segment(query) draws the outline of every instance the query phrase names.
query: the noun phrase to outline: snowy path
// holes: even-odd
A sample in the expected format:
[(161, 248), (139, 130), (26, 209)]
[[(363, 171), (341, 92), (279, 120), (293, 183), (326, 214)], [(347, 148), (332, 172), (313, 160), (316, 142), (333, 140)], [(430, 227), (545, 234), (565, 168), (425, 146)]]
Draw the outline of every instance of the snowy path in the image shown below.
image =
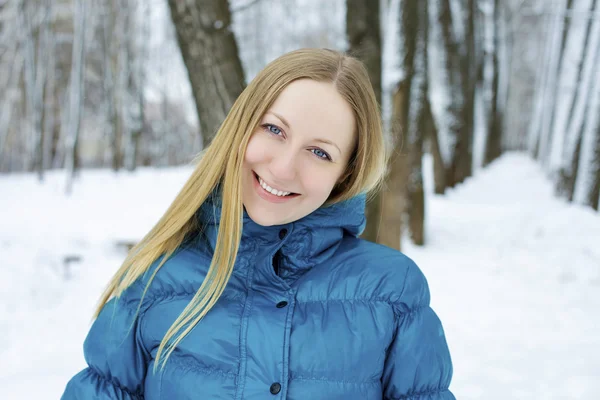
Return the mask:
[[(427, 248), (417, 248), (409, 244), (403, 249), (424, 269), (432, 290), (432, 304), (443, 321), (454, 362), (455, 375), (452, 388), (458, 399), (594, 400), (600, 398), (600, 214), (590, 209), (568, 204), (552, 197), (552, 188), (537, 166), (524, 155), (510, 154), (444, 196), (430, 196), (427, 205)], [(191, 170), (182, 168), (163, 170), (145, 169), (135, 174), (122, 174), (116, 178), (108, 171), (86, 171), (71, 198), (63, 197), (64, 177), (57, 173), (50, 174), (45, 185), (38, 185), (32, 175), (0, 176), (0, 263), (4, 277), (0, 283), (0, 341), (5, 344), (0, 351), (0, 392), (6, 400), (58, 399), (67, 380), (84, 366), (81, 347), (89, 326), (91, 312), (100, 291), (125, 254), (113, 246), (115, 239), (139, 237), (151, 227), (182, 185)], [(80, 256), (82, 261), (65, 268), (64, 256)]]

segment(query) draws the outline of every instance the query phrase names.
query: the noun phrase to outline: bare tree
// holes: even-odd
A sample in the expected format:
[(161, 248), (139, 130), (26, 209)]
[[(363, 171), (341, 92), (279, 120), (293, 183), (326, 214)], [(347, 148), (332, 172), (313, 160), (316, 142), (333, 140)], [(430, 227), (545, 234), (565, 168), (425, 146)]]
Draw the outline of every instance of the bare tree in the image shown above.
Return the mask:
[[(588, 205), (597, 210), (599, 209), (600, 185), (600, 80), (597, 78), (600, 73), (600, 64), (596, 58), (594, 66), (595, 77), (592, 81), (592, 86), (590, 90), (590, 94), (586, 109), (586, 114), (583, 120), (582, 131), (576, 170), (572, 173), (576, 178), (573, 197), (574, 202)], [(596, 43), (596, 56), (598, 56), (600, 44), (597, 36)]]
[[(438, 40), (442, 43), (439, 50), (441, 60), (443, 64), (444, 89), (447, 96), (444, 106), (443, 125), (447, 128), (439, 134), (445, 133), (447, 137), (446, 142), (449, 147), (446, 151), (447, 156), (444, 160), (446, 172), (445, 184), (450, 188), (461, 182), (467, 175), (467, 171), (461, 171), (459, 166), (460, 160), (468, 157), (468, 149), (470, 132), (465, 128), (464, 111), (465, 105), (462, 81), (461, 67), (462, 65), (459, 45), (456, 37), (453, 17), (449, 0), (433, 0), (432, 5), (432, 12), (438, 26), (439, 34)], [(467, 163), (460, 164), (464, 167)]]
[[(558, 170), (557, 192), (572, 201), (575, 187), (575, 182), (578, 172), (579, 157), (584, 124), (591, 116), (590, 103), (593, 91), (600, 72), (598, 65), (600, 61), (600, 21), (589, 18), (584, 14), (585, 19), (582, 24), (573, 24), (569, 32), (567, 48), (564, 55), (570, 57), (569, 64), (575, 68), (567, 68), (565, 61), (561, 83), (561, 99), (556, 101), (563, 103), (557, 109), (553, 146), (552, 151), (557, 154), (551, 158), (551, 167), (554, 171)], [(592, 0), (590, 4), (585, 4), (594, 13), (598, 0)]]
[(73, 14), (74, 20), (74, 36), (72, 58), (72, 66), (70, 78), (67, 134), (66, 155), (65, 165), (67, 169), (68, 177), (66, 190), (69, 194), (72, 189), (73, 179), (79, 164), (78, 157), (78, 146), (83, 108), (84, 82), (83, 69), (84, 71), (86, 39), (87, 9), (87, 0), (75, 0), (74, 4), (75, 10)]
[(190, 80), (195, 101), (203, 139), (204, 147), (209, 144), (236, 99), (242, 91), (245, 85), (244, 73), (238, 54), (238, 50), (235, 38), (231, 28), (231, 17), (228, 0), (169, 0), (171, 16), (176, 29), (177, 38)]
[(457, 145), (458, 158), (455, 179), (456, 182), (462, 182), (468, 177), (472, 175), (473, 155), (474, 120), (475, 108), (475, 94), (477, 86), (477, 72), (480, 61), (480, 45), (477, 39), (477, 0), (467, 0), (463, 2), (464, 8), (464, 17), (462, 22), (465, 24), (464, 49), (461, 53), (461, 61), (460, 65), (462, 89), (463, 107), (462, 111), (463, 127), (465, 134), (460, 135)]
[(407, 146), (409, 161), (408, 184), (407, 188), (408, 196), (408, 227), (413, 242), (418, 245), (423, 245), (425, 241), (425, 232), (424, 228), (425, 216), (425, 197), (423, 185), (423, 177), (422, 164), (424, 136), (427, 132), (431, 133), (431, 126), (433, 122), (428, 100), (428, 32), (429, 28), (428, 23), (429, 16), (428, 9), (428, 1), (421, 1), (418, 8), (418, 19), (419, 23), (414, 61), (414, 76), (411, 86), (408, 125)]
[(125, 165), (127, 169), (131, 171), (135, 169), (138, 161), (140, 150), (140, 143), (145, 127), (145, 96), (144, 91), (146, 76), (145, 67), (147, 60), (147, 41), (149, 40), (150, 16), (150, 8), (145, 2), (137, 3), (141, 10), (142, 19), (141, 28), (136, 36), (137, 41), (130, 40), (130, 53), (135, 54), (133, 62), (132, 72), (129, 79), (132, 97), (133, 107), (131, 139), (126, 148), (125, 157)]
[(0, 101), (3, 106), (0, 110), (0, 171), (9, 171), (12, 169), (11, 158), (11, 152), (14, 150), (9, 145), (12, 131), (14, 131), (13, 124), (17, 122), (14, 113), (20, 98), (19, 77), (22, 71), (24, 60), (21, 49), (23, 34), (22, 26), (18, 23), (18, 19), (20, 5), (16, 2), (4, 4), (0, 11), (0, 15), (2, 22), (0, 34), (0, 43), (6, 44), (2, 49), (1, 57), (2, 63), (0, 66)]
[(499, 58), (500, 50), (500, 34), (502, 22), (500, 4), (499, 0), (493, 0), (493, 4), (490, 12), (492, 17), (488, 19), (493, 27), (492, 31), (491, 46), (488, 56), (490, 60), (492, 74), (489, 107), (488, 131), (483, 162), (484, 166), (489, 164), (501, 155), (502, 151), (502, 112), (500, 90), (501, 92), (500, 81), (500, 62)]
[(43, 151), (42, 147), (43, 139), (43, 110), (44, 90), (46, 82), (46, 72), (48, 68), (49, 54), (48, 50), (49, 28), (49, 21), (52, 1), (44, 0), (40, 16), (37, 15), (38, 9), (28, 2), (21, 2), (19, 6), (19, 23), (25, 31), (23, 44), (24, 56), (24, 71), (26, 110), (26, 119), (29, 127), (25, 154), (27, 170), (37, 170), (40, 181), (43, 176)]
[(410, 206), (410, 200), (417, 197), (408, 195), (418, 193), (421, 180), (420, 171), (420, 148), (423, 125), (421, 119), (424, 113), (426, 100), (423, 96), (423, 91), (427, 81), (427, 59), (425, 54), (427, 46), (427, 24), (423, 16), (427, 14), (427, 2), (414, 2), (404, 1), (393, 4), (401, 8), (399, 12), (399, 49), (402, 55), (402, 72), (393, 92), (391, 126), (394, 143), (394, 149), (391, 157), (389, 171), (385, 179), (384, 189), (382, 193), (382, 214), (386, 220), (380, 231), (378, 242), (382, 244), (396, 249), (400, 249), (404, 217)]
[(117, 96), (113, 70), (115, 69), (113, 56), (112, 35), (114, 28), (113, 22), (116, 18), (116, 9), (112, 0), (104, 0), (102, 4), (103, 8), (102, 21), (102, 26), (100, 38), (103, 64), (102, 73), (103, 71), (102, 80), (104, 95), (104, 109), (105, 118), (104, 131), (105, 137), (109, 139), (110, 145), (106, 147), (107, 151), (107, 156), (111, 159), (112, 170), (117, 171), (120, 167), (120, 142), (118, 134), (118, 117), (115, 102)]
[(535, 129), (539, 129), (539, 134), (533, 134), (538, 138), (533, 145), (533, 151), (535, 156), (540, 158), (545, 165), (547, 163), (550, 152), (552, 127), (557, 89), (557, 82), (563, 58), (563, 53), (565, 48), (566, 38), (569, 28), (569, 19), (565, 17), (565, 11), (572, 8), (573, 0), (558, 0), (554, 8), (555, 15), (550, 34), (552, 35), (550, 51), (546, 63), (548, 69), (539, 98), (540, 104), (539, 122), (536, 124)]
[[(378, 103), (381, 104), (381, 77), (382, 59), (381, 38), (379, 18), (379, 1), (359, 0), (346, 0), (346, 29), (349, 45), (349, 52), (363, 61), (367, 69)], [(381, 198), (378, 192), (368, 201), (366, 210), (367, 224), (362, 238), (376, 243), (381, 220)]]

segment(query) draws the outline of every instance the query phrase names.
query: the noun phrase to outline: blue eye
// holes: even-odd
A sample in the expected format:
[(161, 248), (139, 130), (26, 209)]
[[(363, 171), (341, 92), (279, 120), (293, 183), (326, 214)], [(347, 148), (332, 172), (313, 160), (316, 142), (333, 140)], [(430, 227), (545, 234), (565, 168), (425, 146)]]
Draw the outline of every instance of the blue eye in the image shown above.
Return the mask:
[(317, 148), (318, 149), (314, 149), (310, 150), (318, 157), (327, 160), (331, 161), (331, 158), (327, 153), (322, 150)]
[(275, 135), (279, 135), (282, 133), (281, 129), (274, 125), (270, 124), (264, 124), (263, 127), (269, 131), (269, 132), (274, 134)]

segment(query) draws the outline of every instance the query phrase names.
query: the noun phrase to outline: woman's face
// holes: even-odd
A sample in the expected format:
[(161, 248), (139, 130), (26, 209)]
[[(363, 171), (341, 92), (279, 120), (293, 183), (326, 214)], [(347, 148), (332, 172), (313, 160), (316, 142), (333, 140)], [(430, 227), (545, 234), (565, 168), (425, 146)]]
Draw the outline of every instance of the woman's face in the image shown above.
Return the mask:
[(337, 91), (333, 84), (303, 79), (293, 82), (285, 88), (263, 117), (258, 128), (249, 140), (243, 166), (243, 202), (248, 215), (257, 223), (264, 226), (279, 225), (295, 221), (309, 214), (324, 204), (336, 184), (344, 173), (355, 144), (355, 122), (352, 108)]

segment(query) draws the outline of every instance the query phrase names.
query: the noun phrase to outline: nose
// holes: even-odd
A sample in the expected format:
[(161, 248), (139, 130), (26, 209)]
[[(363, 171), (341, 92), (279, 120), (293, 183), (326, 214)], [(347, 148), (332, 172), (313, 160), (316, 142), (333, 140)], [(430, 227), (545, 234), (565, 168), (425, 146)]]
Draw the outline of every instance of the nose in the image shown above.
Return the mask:
[[(297, 154), (291, 149), (286, 150), (273, 154), (269, 167), (269, 171), (274, 179), (283, 184), (291, 182), (296, 178), (297, 158)], [(273, 182), (274, 185), (277, 182)]]

